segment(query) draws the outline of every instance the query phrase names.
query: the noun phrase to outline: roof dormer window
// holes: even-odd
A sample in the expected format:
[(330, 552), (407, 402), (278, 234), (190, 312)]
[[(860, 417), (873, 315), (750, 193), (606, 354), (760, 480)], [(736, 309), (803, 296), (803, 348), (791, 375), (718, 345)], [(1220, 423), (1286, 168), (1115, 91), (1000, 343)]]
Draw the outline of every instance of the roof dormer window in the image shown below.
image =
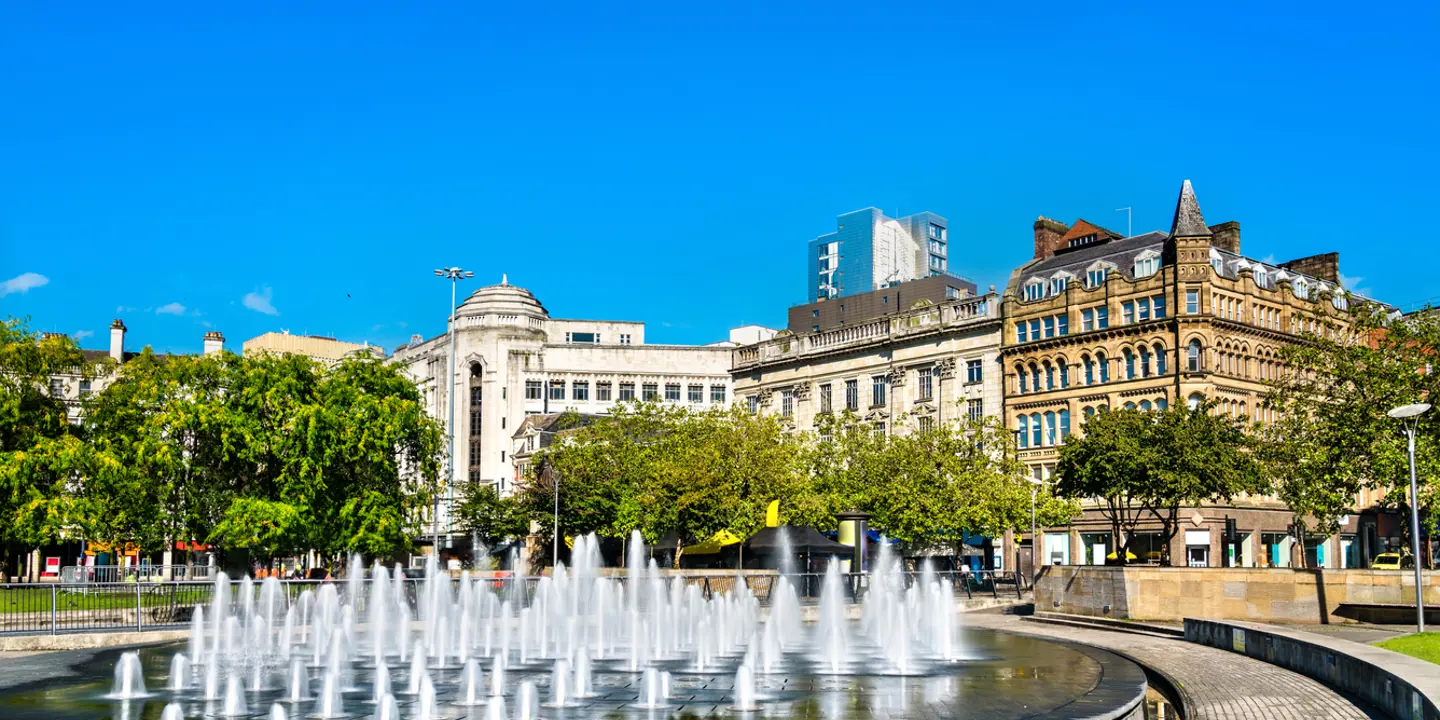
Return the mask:
[(1063, 276), (1051, 278), (1050, 285), (1050, 295), (1055, 296), (1063, 294), (1067, 285), (1068, 278)]
[(1160, 259), (1158, 254), (1148, 250), (1136, 256), (1133, 267), (1134, 277), (1138, 279), (1152, 276), (1157, 273), (1160, 266)]
[(1216, 256), (1211, 258), (1211, 264), (1217, 276), (1224, 276), (1224, 263), (1223, 258)]
[(1309, 288), (1308, 281), (1304, 278), (1296, 278), (1293, 284), (1293, 291), (1296, 296), (1303, 299), (1309, 299)]
[(1024, 292), (1026, 301), (1032, 301), (1042, 299), (1045, 295), (1045, 285), (1041, 280), (1036, 280), (1026, 285)]

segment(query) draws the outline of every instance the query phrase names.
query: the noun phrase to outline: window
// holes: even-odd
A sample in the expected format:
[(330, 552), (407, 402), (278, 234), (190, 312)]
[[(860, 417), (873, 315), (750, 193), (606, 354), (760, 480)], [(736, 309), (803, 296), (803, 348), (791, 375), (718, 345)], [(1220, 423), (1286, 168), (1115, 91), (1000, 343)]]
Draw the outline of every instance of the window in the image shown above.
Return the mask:
[(1106, 269), (1100, 268), (1091, 270), (1087, 272), (1087, 287), (1093, 289), (1102, 286), (1106, 280)]
[(1027, 327), (1026, 322), (1022, 321), (1016, 323), (1016, 344), (1024, 343), (1028, 341), (1027, 332)]
[(1159, 270), (1159, 257), (1152, 257), (1144, 259), (1137, 259), (1134, 264), (1134, 274), (1137, 279), (1152, 276)]
[(1190, 342), (1187, 348), (1187, 354), (1188, 370), (1191, 372), (1199, 372), (1202, 366), (1201, 345), (1199, 340), (1195, 339)]
[(820, 413), (828, 413), (832, 412), (832, 385), (828, 383), (820, 385)]
[(1199, 393), (1194, 393), (1189, 396), (1187, 400), (1187, 408), (1192, 411), (1198, 409), (1204, 401), (1204, 396)]
[(874, 425), (874, 429), (877, 436), (884, 436), (886, 433), (886, 424), (883, 422), (876, 422)]
[(631, 334), (619, 334), (619, 340), (620, 344), (631, 344)]
[(1167, 371), (1166, 353), (1163, 345), (1157, 343), (1154, 347), (1154, 351), (1156, 360), (1156, 371), (1158, 375), (1164, 375)]
[(967, 401), (967, 408), (968, 418), (973, 421), (977, 421), (983, 418), (984, 412), (983, 399), (971, 399)]
[(1308, 281), (1303, 278), (1297, 278), (1293, 286), (1293, 290), (1296, 297), (1303, 299), (1309, 299), (1309, 290)]
[(1021, 394), (1028, 392), (1028, 374), (1024, 368), (1017, 366), (1018, 392)]
[(1029, 332), (1031, 340), (1039, 340), (1042, 338), (1041, 331), (1041, 322), (1037, 319), (1033, 319), (1029, 321)]
[(1150, 302), (1148, 298), (1143, 298), (1136, 301), (1136, 316), (1137, 322), (1143, 322), (1150, 319)]
[(820, 332), (820, 325), (813, 325), (812, 328), (812, 332), (816, 333)]
[(1063, 409), (1058, 413), (1059, 421), (1059, 436), (1062, 443), (1068, 438), (1071, 433), (1070, 422), (1070, 411), (1067, 409)]
[(1031, 445), (1034, 447), (1042, 447), (1043, 431), (1041, 421), (1041, 415), (1038, 413), (1032, 413), (1030, 417), (1031, 435)]
[(1164, 295), (1156, 295), (1151, 300), (1154, 319), (1164, 319), (1166, 316), (1166, 303)]
[(759, 400), (758, 396), (752, 395), (747, 397), (747, 404), (749, 413), (753, 415), (758, 413), (759, 405)]
[(1266, 269), (1263, 267), (1258, 266), (1254, 269), (1253, 278), (1257, 286), (1264, 288), (1268, 288), (1268, 275)]
[(1063, 277), (1056, 277), (1051, 279), (1050, 286), (1050, 295), (1059, 295), (1064, 293), (1067, 285), (1067, 278)]
[(960, 289), (947, 286), (946, 289), (946, 299), (957, 299), (962, 297), (962, 293)]
[(930, 368), (924, 368), (917, 371), (917, 385), (916, 400), (928, 400), (932, 398), (933, 388), (933, 370)]
[(1045, 445), (1050, 446), (1057, 444), (1057, 418), (1055, 412), (1047, 412), (1044, 414), (1045, 424)]
[(87, 397), (90, 395), (92, 387), (91, 380), (85, 379), (80, 380), (80, 387), (79, 391), (81, 397)]
[(967, 379), (967, 383), (978, 383), (983, 381), (983, 364), (982, 360), (970, 360), (966, 362)]
[(1039, 367), (1033, 364), (1030, 367), (1032, 383), (1034, 390), (1038, 392), (1042, 387)]
[(468, 465), (475, 465), (479, 464), (480, 446), (480, 442), (472, 442), (469, 444)]
[(482, 388), (472, 386), (470, 389), (470, 404), (473, 406), (478, 406), (482, 404)]
[(1216, 275), (1223, 275), (1223, 259), (1220, 257), (1211, 257), (1211, 263)]
[(64, 380), (52, 379), (50, 382), (50, 395), (54, 398), (63, 398), (65, 394)]
[(1105, 383), (1109, 382), (1109, 377), (1108, 362), (1104, 353), (1097, 353), (1097, 357), (1096, 360), (1099, 367), (1100, 382)]
[(481, 433), (481, 425), (482, 423), (480, 411), (472, 411), (470, 414), (470, 434), (475, 435)]
[(505, 462), (506, 458), (506, 451), (502, 450), (500, 453), (502, 463)]
[(886, 395), (888, 380), (886, 376), (872, 376), (872, 407), (879, 407), (886, 405)]
[(1133, 323), (1135, 318), (1135, 312), (1134, 303), (1128, 301), (1122, 304), (1122, 323), (1127, 325)]
[(1094, 309), (1087, 309), (1082, 311), (1082, 332), (1087, 332), (1095, 329), (1094, 322)]
[(722, 385), (712, 385), (710, 388), (710, 402), (713, 404), (725, 404), (727, 395), (726, 387)]
[(1199, 314), (1200, 310), (1199, 297), (1198, 291), (1194, 290), (1186, 290), (1186, 314)]
[(931, 270), (944, 270), (945, 264), (945, 260), (941, 257), (934, 255), (929, 255), (929, 266)]
[(608, 402), (612, 400), (612, 383), (607, 381), (596, 383), (596, 400), (602, 402)]
[(1153, 407), (1152, 404), (1149, 400), (1142, 400), (1139, 404), (1139, 409), (1143, 411), (1151, 411)]
[(566, 332), (566, 343), (589, 343), (591, 344), (600, 342), (600, 337), (598, 333), (582, 332)]
[(537, 380), (529, 380), (525, 382), (525, 400), (542, 400), (542, 382)]
[(1150, 353), (1148, 347), (1143, 345), (1139, 347), (1140, 371), (1141, 377), (1149, 377), (1151, 368), (1150, 363)]
[(589, 385), (588, 381), (576, 381), (572, 383), (572, 400), (579, 401), (589, 401)]
[(945, 240), (945, 228), (936, 224), (929, 224), (929, 237), (934, 239), (941, 240)]
[(818, 318), (819, 314), (819, 309), (814, 309), (816, 310), (812, 310), (812, 317), (817, 318)]
[(565, 384), (563, 380), (550, 380), (549, 397), (552, 400), (559, 400), (563, 401), (565, 398)]
[(687, 387), (687, 400), (691, 403), (704, 403), (704, 385), (692, 384)]
[(1108, 328), (1108, 307), (1102, 306), (1095, 309), (1095, 329), (1099, 330)]
[(1042, 282), (1037, 281), (1029, 284), (1024, 288), (1025, 299), (1028, 301), (1038, 300), (1044, 298), (1044, 286)]
[(1017, 433), (1016, 431), (1017, 444), (1019, 448), (1024, 448), (1028, 447), (1029, 436), (1028, 415), (1020, 415), (1017, 419)]
[(1069, 376), (1068, 365), (1063, 358), (1058, 363), (1060, 388), (1067, 388), (1069, 384)]
[(1123, 353), (1125, 368), (1125, 379), (1130, 380), (1136, 377), (1135, 355), (1129, 349), (1125, 349)]
[(1064, 314), (1056, 316), (1057, 334), (1060, 336), (1064, 336), (1068, 335), (1068, 315)]
[(680, 383), (667, 383), (665, 386), (665, 400), (674, 402), (678, 402), (681, 397)]
[(921, 432), (928, 432), (934, 429), (934, 418), (927, 416), (921, 416), (917, 418), (917, 429)]
[(793, 417), (794, 409), (794, 394), (792, 389), (785, 389), (780, 392), (781, 398), (781, 416), (785, 418), (789, 418)]
[(1054, 337), (1055, 322), (1053, 317), (1047, 317), (1043, 319), (1044, 337), (1049, 338)]
[(659, 399), (658, 383), (642, 383), (642, 400), (647, 401), (652, 401)]
[(632, 382), (622, 382), (619, 386), (619, 401), (632, 401), (636, 399), (635, 388), (635, 384)]
[(1094, 370), (1094, 361), (1087, 355), (1082, 357), (1082, 363), (1084, 367), (1084, 381), (1086, 385), (1093, 385), (1095, 381)]
[(846, 408), (851, 411), (857, 411), (859, 406), (858, 395), (858, 380), (845, 380), (846, 396)]
[(1053, 390), (1055, 383), (1055, 373), (1054, 368), (1048, 361), (1044, 364), (1045, 378), (1045, 390)]

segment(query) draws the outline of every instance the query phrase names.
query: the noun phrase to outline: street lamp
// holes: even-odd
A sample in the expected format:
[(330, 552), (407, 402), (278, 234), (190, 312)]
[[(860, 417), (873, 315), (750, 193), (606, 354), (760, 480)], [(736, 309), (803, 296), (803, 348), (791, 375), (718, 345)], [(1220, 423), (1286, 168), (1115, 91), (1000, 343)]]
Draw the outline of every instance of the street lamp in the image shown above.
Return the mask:
[(1401, 420), (1407, 436), (1411, 494), (1410, 501), (1413, 566), (1414, 564), (1417, 620), (1417, 632), (1425, 632), (1421, 557), (1420, 550), (1418, 507), (1419, 503), (1415, 461), (1415, 438), (1418, 421), (1418, 417), (1431, 409), (1431, 405), (1427, 403), (1419, 403), (1393, 408), (1386, 414), (1390, 417)]
[[(449, 449), (447, 461), (447, 475), (450, 481), (454, 481), (455, 453), (455, 412), (454, 408), (456, 348), (455, 341), (455, 329), (456, 287), (459, 280), (473, 278), (473, 272), (456, 267), (433, 270), (436, 276), (452, 281), (452, 292), (448, 318), (449, 334), (449, 370), (447, 394), (448, 406), (447, 413), (448, 417), (447, 424)], [(439, 512), (440, 502), (439, 483), (437, 478), (433, 504), (433, 540), (434, 556), (438, 567), (440, 548)]]

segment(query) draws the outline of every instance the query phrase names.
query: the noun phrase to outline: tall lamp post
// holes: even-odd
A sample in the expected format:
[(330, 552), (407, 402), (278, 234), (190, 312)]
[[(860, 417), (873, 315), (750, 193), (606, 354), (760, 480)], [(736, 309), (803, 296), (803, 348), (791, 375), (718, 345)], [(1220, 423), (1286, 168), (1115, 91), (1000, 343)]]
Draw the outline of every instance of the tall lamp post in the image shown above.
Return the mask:
[[(473, 272), (464, 270), (458, 266), (433, 270), (436, 276), (451, 280), (452, 286), (451, 301), (448, 316), (449, 342), (449, 371), (447, 383), (447, 421), (448, 439), (447, 476), (450, 481), (454, 480), (455, 454), (455, 368), (456, 360), (455, 327), (456, 289), (459, 280), (473, 278)], [(434, 556), (438, 566), (440, 550), (440, 533), (439, 516), (440, 500), (439, 483), (437, 478), (433, 504), (433, 546)]]
[(1393, 408), (1386, 414), (1390, 417), (1400, 420), (1407, 436), (1410, 477), (1410, 496), (1412, 551), (1415, 579), (1415, 584), (1417, 619), (1417, 632), (1425, 633), (1424, 607), (1420, 547), (1418, 507), (1419, 503), (1415, 459), (1415, 439), (1418, 422), (1418, 417), (1431, 409), (1431, 405), (1427, 403), (1420, 403)]

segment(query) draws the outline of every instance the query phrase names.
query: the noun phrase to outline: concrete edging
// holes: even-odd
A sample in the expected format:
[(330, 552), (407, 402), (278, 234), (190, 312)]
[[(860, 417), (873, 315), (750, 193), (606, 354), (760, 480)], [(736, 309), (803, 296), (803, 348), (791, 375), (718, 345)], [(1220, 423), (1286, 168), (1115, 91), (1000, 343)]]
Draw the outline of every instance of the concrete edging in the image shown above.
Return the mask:
[(1185, 618), (1186, 641), (1234, 652), (1307, 676), (1332, 688), (1353, 695), (1404, 720), (1440, 720), (1440, 667), (1428, 662), (1376, 647), (1337, 638), (1256, 623), (1207, 619)]
[(0, 652), (17, 652), (50, 651), (104, 648), (130, 645), (167, 643), (186, 640), (190, 634), (189, 628), (161, 630), (85, 632), (24, 635), (0, 635)]

